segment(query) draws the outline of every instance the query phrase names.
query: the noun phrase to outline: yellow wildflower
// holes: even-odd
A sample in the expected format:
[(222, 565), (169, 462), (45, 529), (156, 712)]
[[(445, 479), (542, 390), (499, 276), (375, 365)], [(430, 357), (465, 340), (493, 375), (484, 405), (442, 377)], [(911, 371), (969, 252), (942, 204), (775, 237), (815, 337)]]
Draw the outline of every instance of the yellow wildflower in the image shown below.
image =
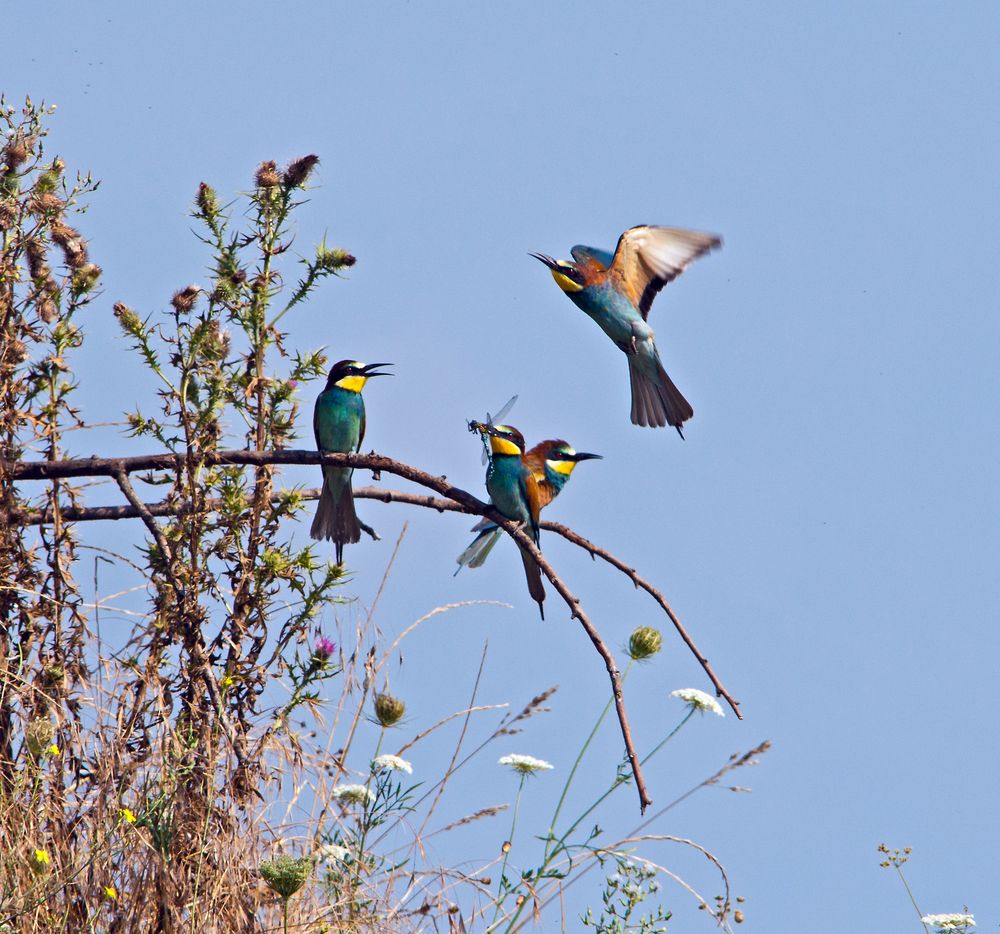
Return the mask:
[(37, 872), (44, 872), (51, 862), (49, 855), (45, 849), (34, 849), (32, 856), (32, 868)]
[(117, 901), (118, 899), (118, 894), (116, 888), (112, 885), (103, 887), (103, 892), (106, 898), (110, 900)]
[(61, 751), (57, 744), (54, 743), (49, 746), (47, 751), (49, 755), (54, 756), (60, 755)]
[(133, 811), (126, 807), (122, 807), (119, 812), (121, 818), (129, 824), (136, 824), (137, 818)]
[(223, 689), (227, 689), (231, 687), (235, 684), (235, 679), (230, 675), (226, 675), (221, 679), (220, 684)]

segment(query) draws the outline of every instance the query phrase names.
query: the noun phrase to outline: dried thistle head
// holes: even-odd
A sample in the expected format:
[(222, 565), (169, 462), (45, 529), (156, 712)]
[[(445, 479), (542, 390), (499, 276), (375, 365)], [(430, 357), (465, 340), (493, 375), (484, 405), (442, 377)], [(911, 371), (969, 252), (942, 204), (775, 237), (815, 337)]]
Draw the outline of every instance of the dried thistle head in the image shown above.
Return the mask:
[(78, 270), (87, 263), (87, 250), (86, 243), (80, 233), (70, 226), (60, 223), (54, 223), (50, 229), (50, 235), (53, 241), (59, 245), (62, 250), (66, 265), (71, 269)]
[(50, 275), (50, 271), (47, 265), (46, 245), (40, 237), (34, 236), (27, 240), (24, 245), (30, 275), (35, 279), (43, 279)]
[(0, 202), (0, 230), (4, 231), (12, 229), (16, 223), (18, 214), (17, 205), (15, 201), (5, 199)]
[(4, 148), (2, 157), (4, 165), (2, 168), (5, 174), (13, 174), (27, 159), (31, 153), (29, 142), (21, 133), (16, 133), (8, 142)]
[(201, 289), (197, 286), (192, 284), (176, 292), (172, 298), (171, 303), (177, 312), (183, 314), (190, 313), (194, 306)]
[(290, 163), (284, 172), (283, 180), (285, 187), (289, 189), (302, 187), (306, 182), (319, 161), (319, 157), (313, 154), (298, 158)]
[(45, 296), (38, 304), (38, 313), (40, 318), (44, 323), (49, 324), (56, 320), (59, 315), (58, 305), (49, 296)]
[(387, 693), (377, 693), (374, 700), (374, 710), (376, 718), (380, 725), (384, 727), (391, 727), (400, 721), (405, 713), (405, 702)]
[(262, 188), (270, 188), (280, 184), (281, 178), (278, 172), (275, 160), (266, 160), (260, 164), (256, 172), (255, 179), (257, 187)]
[(32, 212), (37, 216), (46, 216), (57, 217), (61, 215), (66, 206), (65, 201), (54, 194), (50, 192), (37, 192), (32, 195), (29, 206)]

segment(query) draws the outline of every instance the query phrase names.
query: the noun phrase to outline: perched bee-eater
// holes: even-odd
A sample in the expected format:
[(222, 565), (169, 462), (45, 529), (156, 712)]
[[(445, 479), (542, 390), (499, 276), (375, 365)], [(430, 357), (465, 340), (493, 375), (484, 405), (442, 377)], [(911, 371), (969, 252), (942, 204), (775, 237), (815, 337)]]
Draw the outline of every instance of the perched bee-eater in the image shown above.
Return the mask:
[[(347, 453), (359, 451), (365, 435), (366, 421), (362, 390), (370, 377), (391, 375), (375, 368), (392, 365), (383, 363), (368, 364), (344, 359), (329, 370), (326, 386), (317, 399), (314, 410), (314, 431), (318, 451)], [(351, 483), (353, 468), (324, 466), (322, 491), (310, 532), (312, 539), (334, 540), (337, 564), (343, 564), (343, 545), (359, 542), (361, 529), (355, 510)]]
[[(538, 546), (539, 542), (538, 518), (541, 505), (541, 494), (537, 480), (525, 460), (525, 444), (523, 436), (517, 429), (504, 425), (472, 423), (471, 430), (478, 430), (488, 437), (490, 455), (486, 478), (486, 485), (492, 504), (505, 517), (521, 524)], [(545, 598), (540, 569), (528, 553), (521, 549), (521, 553), (529, 594), (538, 603), (540, 614), (544, 620), (543, 602)]]
[(683, 438), (682, 424), (693, 416), (693, 409), (665, 372), (647, 319), (654, 299), (661, 289), (680, 274), (688, 264), (709, 250), (721, 246), (721, 239), (715, 235), (675, 228), (651, 226), (637, 226), (622, 233), (613, 255), (605, 250), (578, 245), (570, 249), (574, 262), (558, 260), (541, 253), (530, 254), (548, 266), (556, 282), (575, 304), (591, 317), (628, 357), (631, 390), (631, 422), (644, 427), (673, 426)]
[[(534, 476), (539, 488), (539, 509), (544, 508), (559, 494), (579, 462), (588, 459), (601, 459), (601, 455), (575, 451), (568, 443), (562, 440), (544, 440), (525, 453), (524, 460)], [(491, 520), (483, 518), (472, 530), (479, 533), (470, 545), (456, 559), (460, 567), (480, 568), (503, 532)]]

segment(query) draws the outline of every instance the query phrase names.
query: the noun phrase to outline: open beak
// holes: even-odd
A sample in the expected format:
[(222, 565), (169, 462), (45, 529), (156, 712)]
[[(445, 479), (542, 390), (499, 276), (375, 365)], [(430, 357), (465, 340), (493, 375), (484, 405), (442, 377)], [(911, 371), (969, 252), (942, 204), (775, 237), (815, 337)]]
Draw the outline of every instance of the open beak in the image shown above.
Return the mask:
[(590, 459), (603, 459), (603, 456), (598, 454), (582, 452), (576, 452), (571, 459), (577, 462)]
[(533, 252), (529, 252), (528, 255), (537, 259), (552, 270), (557, 270), (559, 266), (558, 262), (551, 257), (541, 253)]
[(385, 372), (376, 372), (375, 369), (381, 367), (391, 366), (394, 364), (388, 363), (372, 363), (364, 365), (364, 375), (368, 378), (379, 376), (390, 376), (395, 374)]

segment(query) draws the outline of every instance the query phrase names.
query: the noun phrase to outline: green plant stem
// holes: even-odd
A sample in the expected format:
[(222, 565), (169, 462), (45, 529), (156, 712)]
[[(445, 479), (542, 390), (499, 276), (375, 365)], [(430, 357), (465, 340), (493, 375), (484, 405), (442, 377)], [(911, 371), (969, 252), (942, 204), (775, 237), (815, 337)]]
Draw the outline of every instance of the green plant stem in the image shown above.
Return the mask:
[[(369, 804), (366, 796), (363, 812), (353, 883), (353, 892), (349, 912), (350, 916), (354, 918), (355, 906), (355, 900), (353, 896), (360, 888), (367, 834), (370, 826)], [(383, 725), (380, 731), (372, 761), (378, 757), (384, 738), (386, 729)], [(364, 787), (369, 791), (374, 775), (369, 769), (369, 777)]]
[(288, 934), (288, 910), (289, 898), (285, 897), (282, 901), (283, 907), (283, 934)]
[(930, 934), (929, 927), (923, 923), (923, 913), (917, 904), (914, 895), (903, 874), (899, 865), (893, 864), (895, 868), (919, 918), (921, 919), (921, 923), (925, 930), (926, 934)]
[[(548, 847), (550, 840), (546, 846), (546, 857), (536, 873), (540, 876), (560, 853), (566, 849), (566, 840), (584, 820), (594, 810), (621, 785), (628, 781), (628, 777), (619, 776), (605, 792), (596, 799), (558, 839), (550, 852)], [(686, 714), (673, 730), (641, 760), (641, 764), (645, 764), (666, 745), (693, 716), (697, 708), (691, 706)], [(511, 919), (508, 930), (512, 929), (523, 907), (521, 906)], [(622, 677), (622, 681), (629, 670), (628, 667)], [(550, 829), (550, 838), (554, 833), (554, 829)], [(607, 713), (610, 703), (601, 716)]]
[[(546, 844), (546, 854), (548, 854), (548, 848), (555, 835), (555, 827), (560, 813), (568, 793), (570, 786), (578, 768), (585, 754), (596, 734), (601, 724), (610, 710), (613, 700), (609, 699), (596, 721), (593, 728), (582, 746), (565, 783), (560, 797), (550, 823), (549, 838)], [(631, 658), (621, 677), (621, 683), (624, 684), (634, 663)]]
[(514, 804), (511, 827), (507, 841), (507, 846), (501, 866), (494, 916), (487, 930), (487, 933), (495, 928), (507, 893), (504, 891), (506, 880), (505, 873), (509, 858), (509, 854), (512, 847), (518, 816), (520, 799), (527, 775), (522, 772)]

